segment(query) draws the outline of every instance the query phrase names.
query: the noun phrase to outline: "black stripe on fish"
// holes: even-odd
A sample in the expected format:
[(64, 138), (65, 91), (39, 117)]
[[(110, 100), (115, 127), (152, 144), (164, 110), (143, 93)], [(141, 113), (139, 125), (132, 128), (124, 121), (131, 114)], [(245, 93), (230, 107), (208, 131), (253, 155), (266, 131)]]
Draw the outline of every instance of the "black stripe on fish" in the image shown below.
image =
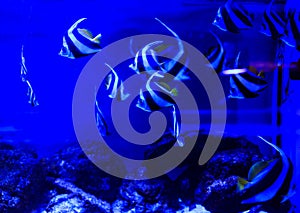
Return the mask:
[[(279, 201), (284, 199), (284, 195), (288, 193), (290, 186), (290, 182), (292, 177), (293, 169), (292, 164), (289, 158), (285, 154), (282, 150), (275, 145), (267, 141), (263, 138), (259, 136), (260, 139), (269, 145), (279, 153), (279, 157), (268, 162), (268, 165), (256, 174), (249, 183), (245, 185), (241, 203), (246, 205), (251, 204), (257, 204), (267, 202), (276, 199)], [(248, 171), (250, 172), (252, 168)]]
[(219, 73), (223, 70), (225, 58), (225, 51), (223, 47), (222, 43), (218, 37), (217, 35), (212, 32), (211, 33), (214, 37), (216, 40), (218, 44), (217, 46), (212, 48), (210, 52), (205, 55), (210, 63), (210, 66), (212, 66), (214, 70), (218, 73)]
[(265, 11), (264, 11), (261, 28), (260, 32), (268, 36), (272, 37), (272, 39), (279, 39), (284, 35), (287, 23), (287, 21), (283, 10), (281, 11), (279, 11), (271, 8), (273, 3), (272, 1), (267, 7)]
[(289, 22), (291, 29), (292, 36), (294, 40), (294, 46), (296, 46), (296, 49), (300, 51), (300, 12), (294, 10), (289, 12)]
[(219, 8), (215, 19), (212, 24), (216, 26), (220, 29), (224, 31), (228, 31), (234, 33), (238, 33), (242, 30), (251, 28), (253, 26), (252, 21), (253, 23), (253, 15), (248, 13), (245, 9), (229, 0), (229, 1), (225, 3), (225, 5)]
[(92, 37), (91, 33), (88, 32), (88, 30), (79, 28), (78, 27), (77, 25), (79, 24), (87, 18), (82, 18), (75, 22), (69, 29), (67, 33), (63, 38), (63, 46), (59, 54), (59, 55), (70, 58), (72, 59), (81, 57), (99, 52), (101, 49), (100, 40), (101, 34), (98, 34), (96, 37)]
[(110, 134), (109, 129), (108, 131), (108, 126), (106, 122), (103, 114), (102, 111), (101, 111), (97, 100), (95, 100), (96, 119), (96, 124), (100, 133), (102, 136), (106, 136)]
[(229, 98), (241, 98), (239, 99), (248, 98), (253, 98), (258, 96), (258, 92), (260, 92), (266, 88), (267, 87), (267, 83), (265, 80), (249, 71), (243, 73), (232, 75), (230, 77), (230, 93)]

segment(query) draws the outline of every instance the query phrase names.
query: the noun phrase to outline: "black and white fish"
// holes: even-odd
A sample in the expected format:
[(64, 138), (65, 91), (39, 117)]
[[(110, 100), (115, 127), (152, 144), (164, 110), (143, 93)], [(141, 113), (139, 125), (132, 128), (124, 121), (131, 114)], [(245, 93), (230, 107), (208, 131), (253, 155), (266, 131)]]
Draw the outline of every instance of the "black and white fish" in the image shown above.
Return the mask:
[(246, 67), (244, 68), (239, 66), (240, 52), (239, 53), (236, 59), (234, 69), (247, 69), (242, 72), (237, 74), (234, 74), (230, 75), (230, 93), (229, 98), (235, 98), (240, 99), (249, 98), (253, 98), (258, 96), (260, 92), (266, 88), (268, 84), (267, 83), (261, 76), (260, 78), (260, 73), (251, 71)]
[(34, 107), (39, 105), (38, 100), (37, 102), (36, 96), (30, 83), (28, 79), (28, 72), (25, 63), (25, 59), (24, 54), (23, 52), (24, 48), (22, 45), (21, 54), (21, 68), (20, 75), (22, 82), (24, 82), (27, 86), (28, 88), (27, 95), (29, 98), (28, 103), (32, 105)]
[(223, 69), (225, 58), (225, 51), (223, 47), (222, 43), (218, 37), (215, 33), (211, 32), (211, 33), (214, 37), (216, 40), (218, 44), (217, 46), (212, 48), (210, 52), (206, 54), (205, 55), (210, 63), (210, 66), (218, 73), (220, 73)]
[[(160, 20), (158, 18), (154, 18), (159, 22), (177, 39), (178, 48), (174, 48), (174, 47), (163, 43), (163, 41), (155, 41), (150, 43), (146, 45), (138, 51), (135, 55), (134, 62), (128, 66), (139, 74), (144, 71), (151, 75), (156, 72), (160, 71), (171, 74), (171, 75), (175, 76), (175, 80), (185, 80), (190, 78), (186, 74), (186, 64), (188, 63), (187, 59), (185, 58), (186, 63), (185, 65), (179, 65), (178, 61), (184, 56), (184, 51), (183, 44), (181, 40), (177, 34), (170, 28)], [(169, 59), (158, 57), (158, 53), (164, 56), (168, 56)], [(132, 52), (132, 47), (131, 50)]]
[[(151, 75), (147, 81), (146, 86), (146, 93), (141, 90), (140, 91), (139, 98), (137, 103), (136, 106), (141, 109), (148, 112), (152, 112), (158, 110), (168, 108), (172, 111), (173, 125), (171, 131), (174, 137), (177, 139), (179, 135), (179, 124), (177, 118), (177, 113), (174, 101), (168, 96), (177, 96), (177, 89), (175, 88), (171, 89), (169, 85), (167, 83), (154, 79), (156, 78), (163, 79), (164, 76), (163, 73), (156, 72)], [(155, 92), (154, 90), (152, 86), (156, 87), (155, 88)], [(162, 91), (159, 93), (156, 91)], [(162, 93), (163, 92), (167, 94), (162, 94)]]
[(228, 31), (234, 33), (238, 33), (242, 30), (248, 29), (252, 27), (253, 26), (253, 22), (254, 16), (250, 13), (244, 8), (240, 5), (233, 3), (233, 0), (228, 0), (225, 4), (225, 5), (220, 7), (218, 10), (217, 14), (212, 24), (224, 31)]
[(87, 19), (85, 18), (81, 18), (72, 25), (68, 30), (66, 34), (63, 38), (63, 46), (59, 53), (60, 56), (62, 56), (73, 59), (85, 56), (99, 52), (101, 49), (100, 41), (101, 35), (102, 34), (98, 34), (98, 35), (94, 37), (91, 32), (86, 29), (79, 28), (78, 25), (83, 21)]
[[(154, 72), (148, 79), (146, 83), (146, 92), (140, 91), (138, 102), (136, 106), (141, 109), (145, 111), (151, 112), (162, 109), (163, 108), (170, 107), (174, 105), (174, 103), (171, 98), (169, 98), (166, 94), (160, 95), (160, 93), (156, 92), (160, 90), (171, 96), (176, 96), (177, 92), (176, 88), (171, 89), (166, 86), (167, 84), (157, 83), (160, 81), (155, 79), (156, 78), (162, 79), (164, 76), (163, 74), (159, 72)], [(154, 89), (151, 87), (153, 86), (157, 87)]]
[(36, 96), (29, 81), (27, 80), (25, 80), (26, 85), (27, 83), (28, 88), (27, 95), (29, 98), (28, 103), (32, 105), (34, 107), (39, 105), (38, 100), (37, 102)]
[(277, 39), (282, 39), (285, 33), (287, 22), (285, 15), (283, 6), (280, 10), (280, 8), (275, 9), (273, 6), (274, 0), (272, 0), (269, 4), (265, 10), (262, 18), (262, 22), (260, 32), (276, 40)]
[(290, 184), (291, 179), (293, 171), (292, 163), (281, 149), (275, 145), (269, 142), (260, 136), (259, 138), (273, 148), (279, 155), (278, 157), (268, 161), (260, 161), (254, 164), (250, 169), (248, 175), (248, 180), (242, 179), (244, 178), (239, 178), (238, 189), (242, 192), (242, 199), (241, 203), (246, 205), (251, 204), (259, 204), (267, 202), (277, 198), (279, 200), (285, 199), (285, 195), (289, 192)]
[(155, 51), (152, 48), (158, 44), (162, 44), (164, 42), (162, 41), (154, 41), (156, 42), (152, 42), (146, 45), (140, 50), (136, 53), (133, 63), (128, 66), (133, 70), (138, 74), (139, 74), (142, 72), (146, 72), (150, 75), (153, 74), (153, 73), (161, 70), (161, 64), (159, 64)]
[(297, 50), (300, 51), (300, 11), (296, 11), (295, 9), (290, 9), (288, 12), (288, 21), (286, 29), (285, 34), (282, 39), (287, 45), (292, 47), (296, 47)]
[(110, 92), (109, 97), (113, 99), (116, 98), (121, 101), (122, 101), (126, 100), (129, 96), (129, 94), (124, 92), (124, 86), (122, 80), (120, 80), (118, 75), (114, 69), (109, 65), (105, 63), (106, 66), (110, 68), (111, 72), (106, 78), (106, 83), (105, 85), (107, 90), (111, 89), (111, 94)]

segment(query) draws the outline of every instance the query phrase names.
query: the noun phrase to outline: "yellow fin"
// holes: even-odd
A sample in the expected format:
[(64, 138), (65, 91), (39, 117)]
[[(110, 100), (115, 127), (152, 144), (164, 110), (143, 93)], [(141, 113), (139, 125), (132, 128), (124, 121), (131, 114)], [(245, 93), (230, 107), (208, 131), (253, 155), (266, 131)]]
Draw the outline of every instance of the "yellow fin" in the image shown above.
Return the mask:
[(78, 28), (78, 32), (82, 35), (87, 38), (93, 39), (93, 35), (92, 34), (89, 30), (85, 29)]
[(238, 191), (242, 191), (249, 182), (245, 179), (240, 177), (238, 177), (238, 181), (237, 186)]
[(248, 180), (251, 181), (260, 173), (266, 168), (270, 165), (269, 164), (274, 160), (269, 160), (271, 161), (260, 161), (254, 164), (250, 169), (248, 175)]
[(170, 86), (166, 83), (161, 81), (159, 82), (157, 82), (160, 86), (169, 91), (171, 90)]
[(161, 52), (168, 48), (169, 46), (170, 45), (162, 44), (160, 45), (159, 45), (156, 47), (152, 49), (157, 52)]

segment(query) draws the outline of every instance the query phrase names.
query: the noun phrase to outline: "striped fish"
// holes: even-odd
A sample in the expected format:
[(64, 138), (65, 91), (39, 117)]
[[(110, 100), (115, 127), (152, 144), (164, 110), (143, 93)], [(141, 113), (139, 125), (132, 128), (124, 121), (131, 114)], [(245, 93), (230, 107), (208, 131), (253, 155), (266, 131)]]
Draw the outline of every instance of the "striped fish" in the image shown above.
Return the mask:
[(269, 4), (265, 10), (263, 15), (261, 27), (260, 32), (266, 35), (267, 36), (272, 37), (272, 39), (282, 39), (285, 33), (287, 22), (284, 11), (284, 8), (281, 8), (281, 10), (272, 8), (274, 1), (275, 0), (272, 0)]
[(236, 59), (234, 68), (238, 70), (243, 70), (243, 72), (236, 74), (230, 75), (230, 93), (229, 98), (238, 98), (236, 99), (252, 98), (257, 97), (261, 91), (265, 89), (267, 86), (267, 82), (261, 77), (260, 77), (258, 72), (256, 73), (251, 70), (247, 68), (241, 68), (239, 67), (240, 51)]
[(31, 106), (35, 107), (39, 105), (38, 100), (37, 102), (36, 96), (29, 81), (27, 80), (25, 80), (26, 85), (27, 83), (28, 89), (27, 95), (29, 98), (28, 102)]
[(83, 21), (87, 19), (86, 18), (82, 18), (75, 22), (69, 29), (67, 33), (63, 38), (63, 46), (59, 53), (60, 56), (66, 57), (72, 59), (73, 59), (85, 56), (99, 52), (101, 49), (100, 41), (101, 35), (102, 34), (98, 34), (98, 35), (94, 37), (91, 32), (86, 29), (82, 29), (77, 26)]
[[(160, 20), (157, 18), (155, 18), (158, 22), (164, 26), (177, 40), (178, 50), (172, 46), (164, 44), (163, 41), (155, 41), (150, 43), (146, 45), (135, 54), (134, 62), (128, 66), (138, 74), (145, 71), (150, 75), (158, 71), (162, 71), (162, 72), (171, 74), (171, 75), (175, 76), (175, 80), (185, 80), (190, 78), (186, 74), (186, 66), (189, 61), (185, 58), (186, 64), (181, 66), (178, 61), (181, 57), (185, 57), (184, 52), (182, 41), (176, 33)], [(167, 55), (172, 59), (162, 59), (158, 57), (158, 52), (161, 55)], [(132, 52), (132, 47), (131, 50)], [(174, 54), (175, 51), (175, 56)]]
[(238, 33), (242, 30), (248, 29), (252, 27), (253, 25), (253, 18), (254, 20), (253, 14), (251, 14), (247, 11), (240, 5), (233, 3), (233, 0), (228, 0), (225, 4), (225, 5), (219, 8), (216, 16), (212, 24), (219, 28), (220, 30), (224, 31), (228, 31), (234, 33)]
[(20, 75), (22, 82), (24, 82), (27, 86), (28, 88), (27, 95), (29, 98), (28, 103), (32, 105), (34, 107), (39, 105), (38, 100), (37, 102), (36, 96), (30, 83), (27, 76), (28, 72), (25, 63), (25, 59), (23, 51), (23, 47), (22, 45), (21, 54), (21, 68)]
[(292, 9), (288, 11), (288, 19), (287, 30), (286, 28), (285, 34), (282, 39), (287, 45), (292, 47), (296, 47), (297, 50), (300, 51), (300, 11), (296, 11), (295, 9)]
[(158, 61), (157, 57), (154, 50), (150, 48), (158, 44), (162, 44), (164, 42), (162, 41), (156, 41), (148, 44), (136, 53), (133, 63), (128, 66), (138, 74), (145, 71), (150, 75), (157, 71), (162, 70), (161, 65)]
[(109, 67), (111, 69), (111, 73), (107, 76), (106, 81), (106, 88), (107, 90), (111, 89), (111, 94), (110, 92), (109, 97), (113, 99), (116, 98), (117, 98), (117, 100), (123, 101), (127, 99), (129, 96), (129, 94), (124, 92), (124, 87), (123, 83), (119, 78), (115, 70), (109, 65), (105, 63), (105, 65)]
[[(165, 76), (159, 72), (154, 72), (149, 78), (146, 83), (146, 91), (148, 91), (144, 93), (141, 89), (138, 101), (138, 102), (136, 106), (141, 109), (148, 112), (151, 112), (162, 109), (162, 108), (169, 107), (174, 105), (174, 102), (169, 98), (165, 94), (161, 96), (160, 94), (155, 91), (159, 91), (159, 90), (163, 91), (171, 96), (175, 96), (177, 94), (176, 89), (169, 90), (163, 86), (159, 84), (157, 80), (154, 80), (154, 78), (162, 78)], [(154, 90), (151, 85), (153, 85), (157, 88)]]
[(223, 69), (225, 58), (225, 51), (223, 47), (222, 43), (216, 34), (211, 31), (211, 33), (214, 37), (216, 40), (218, 44), (216, 48), (215, 46), (209, 53), (205, 54), (205, 55), (210, 63), (210, 66), (218, 73), (220, 73)]
[[(154, 78), (160, 78), (160, 79), (164, 78), (164, 76), (162, 72), (154, 72), (149, 78), (146, 83), (146, 92), (140, 91), (139, 97), (136, 106), (141, 109), (148, 112), (151, 112), (166, 108), (168, 108), (172, 110), (173, 122), (173, 126), (171, 131), (174, 137), (177, 139), (179, 135), (179, 124), (177, 120), (177, 114), (175, 105), (174, 101), (167, 95), (171, 96), (177, 96), (177, 92), (176, 88), (171, 89), (167, 83), (158, 81)], [(168, 95), (156, 92), (159, 91), (163, 91), (163, 92), (168, 94)], [(155, 88), (155, 92), (154, 90), (152, 86), (152, 84)]]
[(290, 161), (283, 151), (278, 147), (259, 136), (259, 138), (273, 148), (279, 155), (278, 157), (269, 161), (262, 161), (258, 162), (251, 167), (248, 174), (248, 180), (239, 179), (239, 190), (243, 192), (241, 204), (257, 204), (267, 202), (274, 199), (278, 199), (282, 201), (286, 197), (284, 197), (288, 192), (290, 187), (290, 183), (293, 171), (292, 165)]

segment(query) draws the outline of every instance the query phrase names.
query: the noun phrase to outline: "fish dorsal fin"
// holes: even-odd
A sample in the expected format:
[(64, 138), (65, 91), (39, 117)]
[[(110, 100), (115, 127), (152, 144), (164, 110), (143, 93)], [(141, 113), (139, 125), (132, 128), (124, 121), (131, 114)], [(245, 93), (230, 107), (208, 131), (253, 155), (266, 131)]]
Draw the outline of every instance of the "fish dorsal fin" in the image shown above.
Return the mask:
[(268, 161), (260, 161), (254, 164), (250, 169), (248, 175), (248, 181), (253, 181), (257, 176), (258, 178), (259, 174), (263, 174), (262, 173), (270, 164), (270, 163), (274, 161), (275, 160), (272, 160)]
[(249, 182), (245, 179), (240, 177), (238, 177), (238, 181), (237, 186), (238, 191), (242, 191)]
[(83, 36), (89, 39), (93, 39), (93, 35), (92, 34), (89, 30), (80, 28), (78, 28), (78, 32)]
[(176, 88), (171, 89), (170, 85), (165, 82), (161, 81), (157, 82), (154, 83), (158, 86), (158, 87), (164, 91), (165, 91), (173, 96), (177, 96), (178, 94), (178, 92)]
[(166, 44), (161, 44), (153, 48), (154, 51), (159, 53), (165, 50), (170, 46)]

